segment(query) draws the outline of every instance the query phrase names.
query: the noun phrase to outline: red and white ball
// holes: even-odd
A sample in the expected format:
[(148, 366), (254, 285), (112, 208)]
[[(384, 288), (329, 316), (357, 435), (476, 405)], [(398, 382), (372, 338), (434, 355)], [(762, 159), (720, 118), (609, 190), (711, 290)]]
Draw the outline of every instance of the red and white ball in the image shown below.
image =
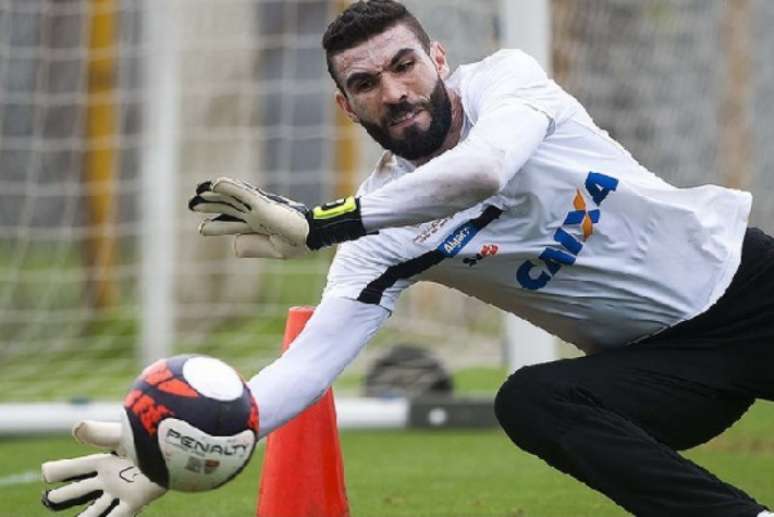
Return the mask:
[(147, 367), (135, 381), (124, 401), (122, 448), (146, 476), (156, 483), (167, 488), (184, 491), (201, 491), (216, 488), (234, 478), (249, 462), (258, 438), (258, 413), (256, 404), (246, 384), (234, 369), (222, 361), (211, 357), (183, 355), (160, 360)]

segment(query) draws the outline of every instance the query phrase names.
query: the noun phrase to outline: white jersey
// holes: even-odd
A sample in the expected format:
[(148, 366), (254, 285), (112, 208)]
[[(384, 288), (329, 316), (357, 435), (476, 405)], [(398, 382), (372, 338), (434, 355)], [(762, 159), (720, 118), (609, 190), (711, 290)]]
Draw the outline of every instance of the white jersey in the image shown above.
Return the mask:
[[(417, 169), (410, 163), (387, 153), (359, 191), (364, 225), (380, 232), (341, 245), (332, 265), (323, 298), (314, 315), (288, 352), (251, 379), (250, 386), (259, 407), (261, 436), (278, 427), (318, 398), (386, 320), (401, 291), (420, 280), (434, 281), (459, 290), (519, 316), (589, 352), (626, 345), (700, 314), (715, 302), (727, 288), (738, 266), (751, 202), (750, 194), (714, 186), (678, 190), (646, 170), (592, 121), (581, 105), (546, 76), (535, 61), (522, 52), (505, 50), (457, 70), (446, 84), (460, 95), (465, 115), (462, 143)], [(477, 183), (464, 175), (480, 169), (488, 154), (496, 156), (499, 191), (487, 199), (470, 203)]]
[[(460, 94), (466, 118), (464, 133), (469, 133), (487, 110), (496, 110), (500, 99), (516, 100), (549, 118), (547, 134), (524, 164), (508, 173), (510, 178), (498, 194), (451, 216), (410, 227), (383, 229), (377, 234), (341, 245), (331, 269), (325, 295), (350, 298), (392, 309), (400, 292), (415, 282), (426, 279), (449, 286), (515, 314), (586, 350), (620, 346), (641, 339), (703, 312), (723, 294), (738, 266), (751, 200), (750, 194), (715, 186), (678, 190), (645, 169), (592, 121), (580, 104), (544, 75), (535, 61), (520, 51), (501, 51), (478, 63), (462, 66), (447, 83)], [(388, 153), (360, 191), (363, 196), (415, 170), (412, 164)], [(516, 148), (521, 136), (504, 127), (492, 139), (511, 140)]]

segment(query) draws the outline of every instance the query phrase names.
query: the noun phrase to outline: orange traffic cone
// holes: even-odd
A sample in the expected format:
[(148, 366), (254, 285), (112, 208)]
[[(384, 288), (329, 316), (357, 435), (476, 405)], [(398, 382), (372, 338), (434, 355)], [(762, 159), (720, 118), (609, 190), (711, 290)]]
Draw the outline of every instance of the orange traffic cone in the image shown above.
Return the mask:
[[(283, 426), (268, 436), (259, 491), (257, 517), (350, 517), (345, 487), (343, 467), (332, 390), (328, 389), (321, 399)], [(292, 307), (289, 311), (283, 343), (284, 351), (298, 335), (313, 313), (313, 307)]]

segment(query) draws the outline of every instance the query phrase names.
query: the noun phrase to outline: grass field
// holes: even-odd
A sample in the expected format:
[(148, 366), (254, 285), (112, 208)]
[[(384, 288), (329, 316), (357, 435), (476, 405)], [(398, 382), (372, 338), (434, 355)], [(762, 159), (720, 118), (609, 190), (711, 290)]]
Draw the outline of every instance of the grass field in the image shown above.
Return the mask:
[[(628, 515), (623, 510), (575, 481), (554, 471), (538, 460), (514, 448), (500, 430), (485, 431), (348, 431), (341, 434), (351, 512), (354, 517), (609, 517)], [(689, 452), (688, 456), (726, 480), (740, 486), (763, 503), (774, 507), (774, 403), (758, 403), (743, 420), (722, 436), (703, 446)], [(38, 466), (43, 460), (88, 453), (90, 449), (74, 444), (67, 436), (31, 439), (8, 439), (0, 441), (0, 517), (17, 517), (49, 515), (38, 503), (42, 485), (38, 477)], [(259, 473), (263, 452), (261, 448), (248, 468), (239, 478), (219, 490), (204, 494), (169, 494), (150, 507), (143, 515), (149, 517), (247, 517), (254, 514)]]

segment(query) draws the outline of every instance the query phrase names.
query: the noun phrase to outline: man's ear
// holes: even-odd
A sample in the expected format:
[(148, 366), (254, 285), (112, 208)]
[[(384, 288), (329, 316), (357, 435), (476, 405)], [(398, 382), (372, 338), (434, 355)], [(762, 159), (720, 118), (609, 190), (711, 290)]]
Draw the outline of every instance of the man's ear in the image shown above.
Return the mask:
[(335, 96), (335, 100), (340, 109), (342, 109), (347, 116), (351, 121), (355, 123), (359, 123), (359, 119), (353, 110), (346, 96), (339, 90), (337, 90)]
[(439, 42), (435, 41), (431, 43), (430, 50), (430, 57), (439, 75), (442, 79), (446, 79), (450, 72), (448, 62), (446, 58), (447, 52), (444, 46)]

